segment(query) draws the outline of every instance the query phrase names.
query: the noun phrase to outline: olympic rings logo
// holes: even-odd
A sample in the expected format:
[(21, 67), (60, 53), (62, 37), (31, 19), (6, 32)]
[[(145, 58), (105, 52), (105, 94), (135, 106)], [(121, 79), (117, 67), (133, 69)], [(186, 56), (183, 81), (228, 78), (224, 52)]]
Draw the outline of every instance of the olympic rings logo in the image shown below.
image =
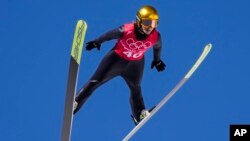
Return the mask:
[(124, 48), (123, 54), (127, 56), (129, 58), (138, 58), (142, 56), (146, 50), (152, 46), (152, 43), (149, 41), (144, 42), (142, 41), (136, 41), (132, 38), (128, 38), (124, 44), (122, 40), (120, 42)]
[(145, 42), (145, 43), (141, 41), (136, 41), (132, 38), (128, 38), (126, 41), (126, 45), (127, 44), (129, 49), (133, 51), (133, 50), (138, 51), (144, 51), (153, 45), (152, 44), (150, 41)]

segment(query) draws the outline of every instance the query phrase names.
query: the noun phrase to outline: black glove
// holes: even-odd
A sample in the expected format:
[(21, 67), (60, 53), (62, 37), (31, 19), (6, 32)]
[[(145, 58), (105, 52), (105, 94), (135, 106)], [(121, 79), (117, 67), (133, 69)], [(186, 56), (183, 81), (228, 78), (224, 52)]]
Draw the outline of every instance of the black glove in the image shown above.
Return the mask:
[(155, 66), (158, 72), (165, 70), (166, 64), (165, 66), (164, 62), (161, 60), (157, 61), (152, 61), (151, 65), (151, 69), (153, 69)]
[(86, 43), (87, 44), (86, 49), (87, 50), (89, 51), (93, 49), (94, 48), (98, 48), (96, 49), (100, 50), (101, 44), (94, 41), (91, 41)]

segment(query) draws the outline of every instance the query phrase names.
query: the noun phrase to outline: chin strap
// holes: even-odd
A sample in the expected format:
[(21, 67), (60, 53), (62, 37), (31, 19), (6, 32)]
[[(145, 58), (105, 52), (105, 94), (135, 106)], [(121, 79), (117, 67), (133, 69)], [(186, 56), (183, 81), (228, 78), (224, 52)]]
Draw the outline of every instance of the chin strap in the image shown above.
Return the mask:
[(138, 22), (137, 20), (136, 25), (136, 30), (139, 31), (140, 34), (145, 35), (145, 34), (142, 29), (142, 27), (139, 20)]

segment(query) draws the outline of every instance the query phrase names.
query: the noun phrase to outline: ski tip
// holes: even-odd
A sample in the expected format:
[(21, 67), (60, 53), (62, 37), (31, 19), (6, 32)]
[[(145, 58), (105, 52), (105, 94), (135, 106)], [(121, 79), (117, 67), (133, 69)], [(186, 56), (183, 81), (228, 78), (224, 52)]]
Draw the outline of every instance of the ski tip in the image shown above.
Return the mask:
[(209, 51), (212, 47), (212, 44), (210, 43), (208, 43), (205, 48), (209, 49)]
[(207, 46), (212, 47), (212, 44), (210, 43), (208, 43)]
[(82, 24), (87, 27), (87, 25), (86, 21), (82, 20), (84, 19), (79, 19), (77, 22), (78, 25), (82, 25)]
[(82, 53), (84, 40), (87, 28), (87, 23), (83, 20), (81, 19), (77, 21), (77, 24), (75, 30), (74, 36), (73, 43), (71, 51), (71, 56), (73, 57), (77, 64), (80, 64), (81, 56)]
[(212, 48), (212, 44), (210, 43), (209, 43), (205, 46), (204, 51), (204, 53), (208, 54), (206, 53), (210, 52), (211, 48)]
[(209, 53), (212, 47), (212, 44), (210, 43), (206, 45), (202, 53), (196, 62), (190, 70), (185, 76), (184, 78), (187, 79), (189, 79), (191, 76), (203, 61)]

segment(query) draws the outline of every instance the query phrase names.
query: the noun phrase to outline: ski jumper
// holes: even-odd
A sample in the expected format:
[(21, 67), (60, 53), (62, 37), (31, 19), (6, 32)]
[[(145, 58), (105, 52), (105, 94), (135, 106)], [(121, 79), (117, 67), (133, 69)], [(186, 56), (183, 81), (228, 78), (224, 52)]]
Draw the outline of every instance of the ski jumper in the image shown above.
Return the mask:
[(134, 117), (138, 120), (141, 112), (145, 107), (142, 95), (141, 86), (141, 82), (143, 74), (144, 68), (144, 54), (148, 49), (152, 47), (154, 52), (153, 60), (160, 60), (161, 48), (161, 40), (160, 35), (157, 30), (152, 31), (151, 35), (141, 35), (135, 27), (137, 26), (133, 23), (125, 24), (102, 35), (98, 38), (93, 40), (101, 44), (106, 41), (114, 39), (118, 39), (113, 49), (106, 54), (99, 65), (96, 71), (86, 84), (83, 86), (77, 94), (76, 99), (78, 103), (77, 109), (73, 112), (75, 113), (78, 112), (81, 107), (92, 94), (94, 90), (106, 82), (117, 76), (120, 76), (124, 79), (130, 90), (130, 99), (131, 109)]

